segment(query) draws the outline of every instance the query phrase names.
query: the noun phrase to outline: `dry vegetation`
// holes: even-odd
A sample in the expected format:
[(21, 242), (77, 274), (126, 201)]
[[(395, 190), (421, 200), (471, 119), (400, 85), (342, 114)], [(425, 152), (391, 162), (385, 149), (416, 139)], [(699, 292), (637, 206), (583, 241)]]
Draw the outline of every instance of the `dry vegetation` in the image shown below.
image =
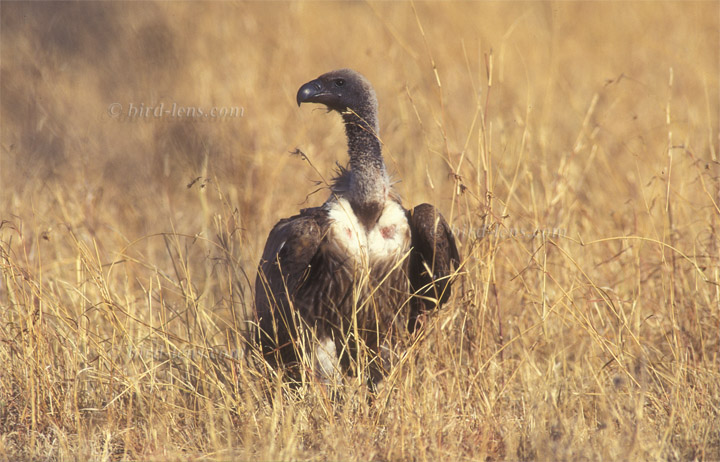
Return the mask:
[[(14, 3), (2, 2), (0, 260), (0, 459), (190, 459), (428, 460), (581, 459), (720, 460), (720, 217), (718, 4), (714, 2), (632, 3), (331, 3)], [(314, 382), (292, 390), (250, 363), (242, 336), (252, 307), (254, 271), (267, 233), (277, 219), (325, 199), (322, 181), (345, 156), (345, 142), (338, 116), (294, 105), (298, 85), (336, 67), (353, 67), (367, 75), (377, 88), (386, 156), (407, 206), (428, 200), (438, 205), (459, 234), (465, 272), (449, 305), (427, 323), (425, 334), (374, 397), (350, 382), (338, 400)], [(189, 107), (243, 107), (242, 118), (127, 117), (128, 104), (169, 107), (174, 103)], [(112, 117), (107, 108), (122, 103), (125, 116)], [(289, 154), (297, 147), (312, 162)]]

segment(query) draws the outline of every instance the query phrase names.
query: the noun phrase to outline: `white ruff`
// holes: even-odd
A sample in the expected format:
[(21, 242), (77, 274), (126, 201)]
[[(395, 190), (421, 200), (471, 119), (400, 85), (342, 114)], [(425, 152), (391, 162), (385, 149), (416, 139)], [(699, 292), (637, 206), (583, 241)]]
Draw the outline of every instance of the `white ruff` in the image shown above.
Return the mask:
[(410, 244), (410, 230), (405, 212), (399, 204), (393, 201), (387, 201), (384, 209), (376, 225), (368, 232), (362, 226), (354, 213), (350, 204), (345, 198), (339, 198), (327, 202), (325, 206), (331, 221), (329, 232), (328, 241), (339, 253), (347, 255), (357, 264), (372, 267), (379, 263), (392, 259), (400, 258), (408, 251)]

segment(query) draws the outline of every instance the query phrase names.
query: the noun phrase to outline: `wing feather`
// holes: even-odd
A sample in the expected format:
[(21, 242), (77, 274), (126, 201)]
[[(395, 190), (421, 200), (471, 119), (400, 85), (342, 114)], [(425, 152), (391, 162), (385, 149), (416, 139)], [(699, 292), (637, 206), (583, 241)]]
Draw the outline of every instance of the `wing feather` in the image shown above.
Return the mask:
[(411, 289), (415, 297), (411, 300), (411, 304), (408, 328), (412, 333), (415, 329), (417, 317), (423, 312), (435, 309), (445, 303), (451, 295), (452, 276), (455, 270), (459, 266), (460, 258), (454, 235), (447, 222), (439, 211), (433, 206), (429, 204), (422, 204), (407, 212), (412, 236), (412, 249), (409, 259), (408, 273)]
[(328, 227), (327, 218), (321, 208), (303, 209), (298, 215), (282, 220), (275, 225), (268, 236), (259, 267), (255, 285), (256, 306), (258, 326), (258, 339), (263, 346), (264, 353), (268, 355), (286, 346), (290, 341), (292, 317), (291, 302), (308, 277), (313, 259), (317, 254)]

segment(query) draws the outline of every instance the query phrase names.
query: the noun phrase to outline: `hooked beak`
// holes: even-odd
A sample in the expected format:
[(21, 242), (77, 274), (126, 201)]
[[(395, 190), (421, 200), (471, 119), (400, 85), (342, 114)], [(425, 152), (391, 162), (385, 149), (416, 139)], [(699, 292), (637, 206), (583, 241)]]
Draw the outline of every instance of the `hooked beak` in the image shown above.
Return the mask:
[(318, 99), (326, 94), (323, 89), (322, 83), (318, 78), (301, 86), (297, 93), (296, 100), (299, 107), (301, 103), (316, 102), (323, 102)]

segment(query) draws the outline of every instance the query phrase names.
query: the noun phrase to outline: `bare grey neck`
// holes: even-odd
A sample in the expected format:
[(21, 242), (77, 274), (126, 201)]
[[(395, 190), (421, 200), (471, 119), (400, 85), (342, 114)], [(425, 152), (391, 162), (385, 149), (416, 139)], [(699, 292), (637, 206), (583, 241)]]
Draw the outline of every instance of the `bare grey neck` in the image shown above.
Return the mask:
[(378, 135), (378, 126), (376, 108), (371, 103), (353, 112), (344, 112), (343, 116), (348, 143), (350, 182), (347, 196), (355, 213), (368, 230), (372, 228), (379, 218), (390, 191), (390, 184), (382, 155), (381, 145)]

